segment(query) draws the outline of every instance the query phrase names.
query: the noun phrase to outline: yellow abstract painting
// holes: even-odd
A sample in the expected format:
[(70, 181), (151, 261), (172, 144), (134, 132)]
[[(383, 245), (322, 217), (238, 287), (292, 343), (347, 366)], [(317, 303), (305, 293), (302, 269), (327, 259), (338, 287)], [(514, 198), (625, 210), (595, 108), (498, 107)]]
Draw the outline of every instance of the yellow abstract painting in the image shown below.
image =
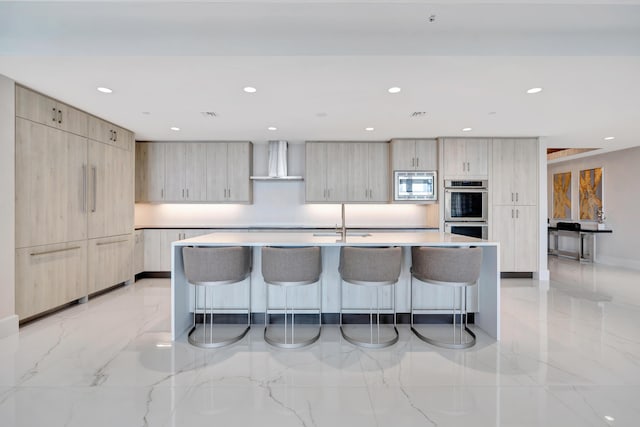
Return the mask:
[(581, 170), (580, 173), (579, 194), (580, 214), (580, 220), (598, 220), (598, 211), (603, 209), (602, 196), (602, 183), (603, 175), (602, 168), (593, 168), (595, 169)]
[(571, 219), (571, 172), (565, 172), (563, 173), (558, 173), (553, 175), (553, 218), (564, 219)]

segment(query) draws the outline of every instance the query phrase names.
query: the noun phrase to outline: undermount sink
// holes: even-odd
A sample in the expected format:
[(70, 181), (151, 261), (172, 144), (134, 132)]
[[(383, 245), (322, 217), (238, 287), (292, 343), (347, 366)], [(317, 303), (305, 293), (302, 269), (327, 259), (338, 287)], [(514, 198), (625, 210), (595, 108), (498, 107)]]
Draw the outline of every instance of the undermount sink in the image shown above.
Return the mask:
[[(341, 232), (316, 232), (318, 233), (313, 233), (313, 236), (318, 237), (337, 237), (341, 236)], [(347, 231), (346, 235), (348, 236), (355, 237), (367, 237), (372, 235), (369, 233), (363, 232)]]

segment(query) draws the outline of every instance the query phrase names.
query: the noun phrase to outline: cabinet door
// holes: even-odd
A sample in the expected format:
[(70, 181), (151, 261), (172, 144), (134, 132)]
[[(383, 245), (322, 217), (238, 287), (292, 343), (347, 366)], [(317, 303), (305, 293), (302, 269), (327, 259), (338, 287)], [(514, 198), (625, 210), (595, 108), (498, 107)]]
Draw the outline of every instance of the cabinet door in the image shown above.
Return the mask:
[(163, 234), (164, 230), (158, 229), (145, 229), (144, 232), (144, 271), (155, 272), (163, 271), (161, 261)]
[(416, 164), (416, 170), (438, 170), (438, 162), (437, 141), (434, 139), (429, 139), (427, 140), (415, 140)]
[(465, 148), (467, 163), (467, 168), (466, 175), (471, 177), (480, 178), (488, 178), (488, 157), (489, 149), (488, 151), (489, 144), (488, 140), (480, 139), (471, 139), (466, 141)]
[(348, 173), (348, 168), (355, 166), (349, 163), (347, 153), (347, 147), (349, 143), (327, 143), (327, 168), (326, 172), (327, 192), (327, 201), (338, 202), (342, 202), (347, 201)]
[(516, 244), (514, 227), (515, 215), (515, 208), (512, 206), (501, 206), (495, 205), (493, 208), (492, 218), (493, 216), (492, 227), (492, 240), (500, 241), (500, 271), (511, 272), (515, 271), (516, 265), (515, 261), (516, 251)]
[(87, 242), (83, 241), (18, 249), (16, 251), (16, 312), (22, 320), (83, 297), (87, 295)]
[(389, 201), (389, 179), (390, 175), (389, 166), (389, 144), (385, 143), (368, 143), (368, 164), (369, 202), (380, 202), (385, 203)]
[(347, 160), (349, 165), (347, 169), (347, 180), (348, 184), (347, 195), (348, 202), (366, 202), (370, 200), (369, 189), (370, 189), (368, 176), (369, 170), (369, 163), (371, 159), (369, 156), (369, 144), (365, 143), (346, 143)]
[(58, 127), (58, 117), (56, 101), (40, 94), (20, 86), (16, 86), (16, 116), (23, 118), (49, 126)]
[(185, 150), (186, 143), (166, 143), (165, 148), (165, 201), (169, 202), (184, 201), (186, 196), (185, 174), (186, 166)]
[(538, 205), (538, 143), (536, 139), (523, 139), (515, 141), (514, 159), (513, 163), (515, 170), (513, 183), (514, 181), (515, 202), (519, 205)]
[(227, 200), (231, 202), (241, 202), (246, 203), (251, 201), (252, 185), (250, 178), (252, 166), (251, 143), (227, 143), (227, 158), (226, 162), (227, 168)]
[(516, 241), (514, 254), (515, 262), (515, 270), (507, 270), (509, 271), (530, 272), (537, 271), (538, 245), (538, 237), (537, 206), (515, 206), (515, 235)]
[(57, 106), (59, 117), (59, 128), (66, 131), (85, 137), (88, 136), (88, 125), (89, 115), (68, 105), (62, 103), (58, 103)]
[(327, 143), (311, 142), (307, 142), (305, 148), (306, 152), (305, 167), (305, 194), (306, 202), (322, 202), (326, 201), (326, 192), (327, 188), (326, 177), (327, 166), (326, 147)]
[(89, 140), (89, 181), (90, 185), (89, 198), (89, 238), (95, 238), (132, 233), (133, 228), (133, 164), (132, 153), (113, 146)]
[(217, 202), (226, 200), (227, 190), (227, 143), (209, 143), (206, 147), (206, 187), (207, 201)]
[(80, 240), (87, 238), (86, 199), (86, 176), (87, 142), (85, 138), (21, 118), (16, 118), (16, 247), (24, 247)]
[(493, 141), (492, 179), (490, 183), (492, 192), (493, 205), (512, 205), (515, 201), (515, 193), (513, 189), (514, 179), (514, 162), (513, 164), (515, 145), (513, 140), (497, 139)]
[(465, 151), (466, 141), (459, 139), (452, 139), (448, 138), (443, 140), (444, 160), (444, 178), (450, 178), (463, 177), (466, 175), (467, 165), (466, 153)]
[(202, 143), (185, 143), (185, 188), (186, 186), (185, 200), (190, 201), (206, 201), (206, 144)]
[(140, 273), (144, 271), (144, 230), (135, 230), (134, 235), (134, 261), (133, 274), (135, 275)]
[(392, 140), (391, 142), (392, 172), (398, 170), (416, 170), (416, 145), (415, 140)]
[(164, 192), (165, 178), (165, 143), (136, 143), (136, 201), (145, 202), (160, 202), (164, 201), (165, 191)]
[(114, 138), (113, 129), (110, 123), (107, 122), (94, 116), (90, 116), (88, 120), (88, 133), (89, 139), (107, 144), (115, 144)]
[(186, 233), (186, 230), (178, 229), (165, 229), (161, 231), (161, 242), (160, 265), (160, 271), (171, 271), (171, 243), (182, 239), (182, 233)]
[(98, 239), (93, 239), (88, 241), (88, 251), (89, 261), (88, 273), (89, 277), (88, 282), (88, 293), (91, 294), (124, 282), (132, 280), (133, 276), (133, 247), (132, 234), (116, 236)]

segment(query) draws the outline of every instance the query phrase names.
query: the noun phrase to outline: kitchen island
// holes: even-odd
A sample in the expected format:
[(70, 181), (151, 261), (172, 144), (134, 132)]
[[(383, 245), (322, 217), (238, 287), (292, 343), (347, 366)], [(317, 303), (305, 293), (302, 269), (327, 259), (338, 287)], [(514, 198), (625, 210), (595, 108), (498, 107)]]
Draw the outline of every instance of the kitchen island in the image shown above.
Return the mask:
[[(253, 246), (252, 292), (251, 313), (263, 313), (265, 305), (264, 283), (260, 272), (260, 246), (320, 246), (323, 250), (323, 272), (322, 283), (323, 313), (337, 313), (341, 282), (337, 270), (337, 262), (340, 246), (403, 246), (403, 265), (401, 277), (397, 285), (397, 299), (396, 308), (399, 313), (409, 313), (410, 295), (409, 282), (411, 260), (410, 251), (411, 246), (454, 247), (479, 246), (483, 251), (482, 268), (472, 310), (475, 314), (475, 325), (494, 339), (500, 340), (500, 290), (499, 243), (436, 231), (432, 232), (394, 232), (348, 233), (343, 237), (340, 233), (322, 232), (283, 232), (220, 232), (173, 242), (172, 251), (171, 293), (172, 297), (172, 340), (180, 339), (190, 328), (193, 321), (193, 288), (187, 284), (183, 265), (182, 248), (186, 246), (201, 246), (205, 247), (226, 246)], [(439, 305), (434, 305), (433, 313), (450, 313), (440, 300)], [(357, 305), (360, 295), (357, 291), (353, 291), (350, 297), (351, 306)], [(234, 306), (233, 295), (221, 302)], [(428, 294), (420, 302), (423, 306), (431, 302)], [(236, 300), (243, 298), (244, 293), (238, 292), (235, 296)], [(450, 296), (446, 301), (451, 302)], [(242, 302), (235, 304), (241, 306)]]

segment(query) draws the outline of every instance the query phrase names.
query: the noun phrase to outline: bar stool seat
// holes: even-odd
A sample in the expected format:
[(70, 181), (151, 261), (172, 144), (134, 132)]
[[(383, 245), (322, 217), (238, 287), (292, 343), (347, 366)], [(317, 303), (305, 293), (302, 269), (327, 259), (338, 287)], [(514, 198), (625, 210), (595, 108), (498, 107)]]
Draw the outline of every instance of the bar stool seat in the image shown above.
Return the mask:
[[(395, 294), (395, 286), (400, 275), (402, 258), (402, 249), (398, 247), (341, 247), (339, 270), (342, 282), (365, 287), (375, 290), (376, 308), (376, 330), (374, 335), (373, 310), (373, 296), (372, 294), (369, 315), (369, 340), (364, 340), (346, 332), (346, 326), (343, 322), (343, 312), (344, 308), (342, 303), (344, 286), (341, 287), (340, 327), (341, 333), (345, 340), (355, 345), (367, 348), (381, 348), (389, 346), (397, 342), (399, 335), (396, 325)], [(385, 286), (391, 286), (393, 321), (393, 333), (391, 338), (381, 340), (380, 331), (380, 289)]]
[[(188, 341), (193, 345), (205, 348), (213, 348), (220, 347), (237, 342), (247, 334), (250, 328), (251, 306), (251, 282), (250, 278), (251, 268), (251, 247), (184, 247), (182, 251), (186, 278), (187, 282), (195, 286), (194, 297), (194, 312), (193, 325), (188, 335)], [(247, 325), (241, 329), (240, 333), (235, 332), (232, 336), (218, 337), (221, 328), (214, 328), (214, 312), (231, 311), (236, 311), (237, 309), (222, 308), (208, 307), (207, 289), (213, 294), (213, 288), (218, 286), (238, 284), (248, 279), (247, 288)], [(203, 322), (200, 328), (196, 322), (196, 314), (199, 310), (199, 300), (200, 290), (204, 292), (203, 313)], [(208, 312), (210, 323), (207, 329), (207, 318)]]
[[(476, 335), (468, 328), (467, 319), (468, 315), (467, 308), (467, 289), (477, 284), (480, 274), (482, 262), (482, 249), (477, 247), (466, 248), (460, 247), (447, 248), (439, 247), (412, 247), (411, 287), (411, 329), (416, 336), (426, 342), (440, 347), (452, 349), (461, 349), (473, 346), (476, 341)], [(422, 282), (434, 285), (448, 287), (453, 290), (453, 331), (452, 340), (446, 341), (429, 337), (420, 332), (414, 323), (414, 312), (421, 310), (414, 307), (414, 278)], [(460, 311), (460, 320), (459, 337), (456, 337), (456, 307), (457, 303)], [(469, 339), (463, 341), (463, 331), (467, 334)], [(459, 288), (460, 298), (456, 301)]]
[[(321, 333), (322, 311), (322, 285), (321, 280), (322, 266), (321, 251), (320, 247), (262, 247), (262, 273), (266, 286), (265, 327), (264, 332), (264, 338), (267, 343), (280, 348), (298, 348), (310, 345), (319, 339)], [(287, 329), (288, 321), (288, 290), (293, 287), (298, 287), (313, 284), (317, 282), (318, 292), (318, 309), (300, 308), (291, 308), (291, 327)], [(270, 322), (269, 289), (272, 285), (284, 288), (284, 332), (282, 336), (276, 337)], [(311, 337), (296, 336), (296, 330), (295, 315), (296, 311), (300, 312), (317, 311), (318, 315), (318, 328)]]

